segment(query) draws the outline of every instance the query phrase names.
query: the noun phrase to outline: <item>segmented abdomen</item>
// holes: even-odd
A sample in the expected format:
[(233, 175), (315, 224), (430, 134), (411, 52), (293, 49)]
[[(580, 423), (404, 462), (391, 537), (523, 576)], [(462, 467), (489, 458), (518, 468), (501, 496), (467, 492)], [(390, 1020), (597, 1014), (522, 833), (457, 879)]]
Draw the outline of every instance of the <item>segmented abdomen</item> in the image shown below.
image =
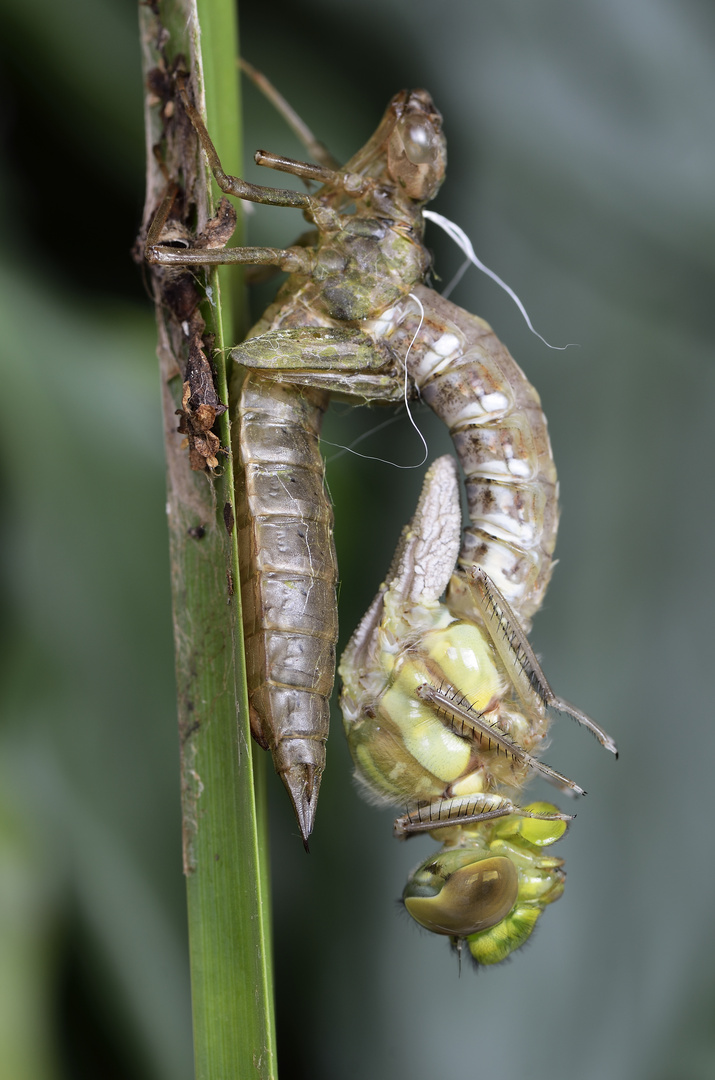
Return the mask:
[(324, 465), (319, 450), (319, 432), (328, 397), (325, 392), (283, 385), (249, 373), (243, 381), (234, 424), (234, 454), (238, 460), (237, 511), (242, 579), (241, 584), (252, 730), (259, 743), (271, 750), (276, 769), (291, 793), (305, 838), (310, 831), (324, 760), (329, 724), (329, 700), (334, 678), (337, 623), (335, 591), (337, 566), (332, 534), (333, 515), (324, 487)]
[[(407, 357), (407, 369), (424, 399), (449, 428), (465, 475), (470, 524), (465, 531), (458, 563), (466, 569), (478, 564), (493, 580), (524, 624), (539, 607), (550, 577), (558, 523), (558, 485), (546, 423), (537, 392), (487, 323), (448, 301), (423, 285), (413, 289), (424, 309), (424, 319)], [(396, 307), (391, 329), (382, 332), (403, 358), (421, 321), (418, 305), (409, 296)]]

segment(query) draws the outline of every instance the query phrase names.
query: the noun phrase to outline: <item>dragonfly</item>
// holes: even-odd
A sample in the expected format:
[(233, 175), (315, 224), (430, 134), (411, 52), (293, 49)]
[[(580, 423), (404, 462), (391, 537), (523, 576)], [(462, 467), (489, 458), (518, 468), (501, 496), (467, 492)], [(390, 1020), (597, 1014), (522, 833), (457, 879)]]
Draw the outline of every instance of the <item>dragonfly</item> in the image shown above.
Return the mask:
[(532, 775), (538, 775), (574, 797), (586, 794), (580, 786), (541, 760), (552, 708), (573, 714), (615, 754), (615, 744), (594, 722), (553, 694), (514, 611), (489, 575), (475, 563), (466, 571), (456, 463), (447, 455), (430, 466), (413, 520), (404, 530), (387, 577), (347, 647), (340, 663), (344, 725), (358, 780), (372, 803), (404, 807), (393, 828), (398, 839), (427, 832), (444, 845), (411, 873), (403, 894), (404, 907), (423, 928), (448, 937), (459, 950), (465, 945), (476, 964), (491, 965), (503, 960), (528, 939), (545, 907), (560, 897), (564, 887), (563, 860), (544, 851), (564, 834), (571, 817), (545, 801), (519, 806), (518, 793)]
[[(462, 567), (481, 566), (504, 600), (518, 606), (523, 635), (549, 581), (558, 518), (555, 471), (539, 397), (486, 323), (446, 300), (426, 285), (432, 261), (424, 242), (425, 209), (446, 176), (446, 146), (441, 117), (426, 90), (403, 91), (394, 96), (372, 138), (342, 167), (312, 142), (318, 165), (258, 150), (256, 163), (320, 185), (315, 194), (257, 185), (226, 173), (193, 98), (187, 78), (177, 75), (177, 98), (194, 128), (219, 187), (226, 194), (258, 203), (299, 208), (315, 229), (310, 238), (288, 248), (177, 246), (165, 242), (169, 210), (166, 199), (149, 228), (145, 252), (148, 262), (165, 267), (239, 263), (278, 267), (290, 276), (242, 344), (232, 350), (233, 454), (239, 465), (236, 523), (239, 533), (251, 727), (256, 740), (271, 751), (276, 769), (289, 792), (305, 844), (313, 827), (325, 757), (337, 635), (335, 592), (337, 568), (332, 537), (332, 509), (325, 490), (318, 437), (330, 394), (364, 402), (389, 403), (420, 395), (449, 427), (466, 477), (470, 521), (459, 558)], [(452, 576), (450, 605), (472, 611), (472, 599), (466, 573)], [(551, 695), (549, 702), (595, 730), (588, 717)]]

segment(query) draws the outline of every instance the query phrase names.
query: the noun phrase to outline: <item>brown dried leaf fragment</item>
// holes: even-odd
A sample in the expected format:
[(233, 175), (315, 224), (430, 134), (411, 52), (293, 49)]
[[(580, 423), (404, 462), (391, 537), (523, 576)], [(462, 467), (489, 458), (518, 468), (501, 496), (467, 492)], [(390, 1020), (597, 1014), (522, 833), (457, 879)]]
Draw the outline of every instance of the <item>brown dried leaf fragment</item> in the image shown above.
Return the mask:
[[(152, 268), (151, 278), (154, 295), (168, 316), (175, 357), (187, 355), (183, 376), (183, 387), (178, 432), (186, 436), (181, 448), (188, 448), (190, 467), (194, 472), (217, 468), (219, 464), (220, 440), (212, 430), (217, 419), (226, 409), (216, 390), (213, 370), (207, 356), (213, 342), (205, 334), (206, 326), (198, 308), (204, 297), (202, 286), (203, 273), (191, 269), (171, 266)], [(224, 196), (219, 203), (216, 211), (196, 236), (187, 224), (194, 216), (194, 170), (196, 135), (184, 109), (174, 107), (178, 76), (186, 66), (180, 55), (170, 62), (163, 59), (147, 76), (147, 88), (153, 103), (160, 105), (162, 133), (153, 150), (158, 166), (168, 182), (162, 199), (171, 201), (161, 233), (161, 244), (178, 249), (189, 247), (210, 250), (224, 247), (234, 232), (237, 221), (237, 211)], [(169, 151), (171, 158), (182, 162), (184, 187), (171, 180), (166, 155)], [(135, 259), (140, 262), (144, 255), (149, 217), (147, 219), (133, 251)], [(177, 364), (176, 375), (181, 374)]]
[(177, 431), (186, 435), (191, 468), (195, 471), (202, 471), (207, 468), (216, 468), (219, 464), (217, 454), (220, 449), (220, 439), (211, 431), (216, 420), (228, 408), (221, 401), (215, 388), (212, 369), (205, 352), (203, 334), (205, 324), (199, 312), (195, 311), (189, 324), (189, 350), (182, 395), (182, 408), (176, 412), (181, 418)]
[(193, 246), (197, 248), (216, 249), (224, 247), (235, 231), (237, 220), (237, 211), (224, 195), (218, 205), (215, 215), (207, 221), (205, 229), (194, 238)]
[[(217, 455), (220, 450), (220, 440), (212, 431), (215, 421), (228, 408), (221, 401), (215, 387), (213, 370), (204, 350), (211, 348), (212, 341), (204, 337), (205, 323), (199, 311), (201, 295), (197, 288), (195, 275), (182, 269), (156, 269), (154, 278), (159, 284), (162, 305), (168, 308), (188, 340), (188, 356), (183, 380), (182, 407), (176, 413), (182, 417), (177, 430), (186, 436), (183, 446), (188, 448), (191, 470), (198, 471), (216, 468), (219, 463)], [(223, 247), (236, 227), (236, 212), (227, 199), (222, 199), (215, 214), (207, 223), (201, 234), (193, 239), (180, 220), (170, 218), (164, 230), (163, 240), (181, 246), (188, 243), (208, 249)], [(183, 214), (182, 197), (179, 191), (176, 200), (176, 213)]]

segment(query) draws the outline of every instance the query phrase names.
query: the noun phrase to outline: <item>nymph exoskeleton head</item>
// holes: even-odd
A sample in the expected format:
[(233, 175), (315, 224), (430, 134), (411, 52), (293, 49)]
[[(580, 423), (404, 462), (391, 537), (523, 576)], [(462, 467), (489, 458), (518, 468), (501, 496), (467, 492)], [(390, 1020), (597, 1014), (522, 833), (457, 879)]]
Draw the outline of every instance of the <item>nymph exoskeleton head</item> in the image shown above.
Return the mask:
[(426, 90), (400, 91), (390, 102), (379, 126), (369, 141), (345, 166), (345, 171), (373, 178), (383, 177), (394, 182), (396, 188), (417, 203), (425, 203), (434, 198), (446, 175), (446, 142), (442, 129), (442, 118)]

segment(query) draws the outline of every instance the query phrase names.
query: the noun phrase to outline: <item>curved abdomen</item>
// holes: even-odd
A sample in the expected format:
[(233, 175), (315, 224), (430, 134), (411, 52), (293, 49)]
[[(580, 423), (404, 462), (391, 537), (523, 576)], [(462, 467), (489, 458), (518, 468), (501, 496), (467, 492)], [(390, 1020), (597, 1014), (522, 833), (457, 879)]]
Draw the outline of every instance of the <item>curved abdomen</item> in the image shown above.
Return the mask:
[[(465, 475), (470, 524), (465, 530), (458, 564), (467, 569), (476, 564), (488, 573), (524, 624), (540, 606), (551, 574), (558, 522), (558, 485), (545, 418), (537, 392), (486, 322), (454, 305), (423, 285), (413, 289), (424, 308), (424, 321), (407, 356), (407, 368), (422, 397), (449, 428)], [(403, 357), (421, 321), (417, 303), (408, 296), (400, 305), (402, 317), (387, 338)]]

